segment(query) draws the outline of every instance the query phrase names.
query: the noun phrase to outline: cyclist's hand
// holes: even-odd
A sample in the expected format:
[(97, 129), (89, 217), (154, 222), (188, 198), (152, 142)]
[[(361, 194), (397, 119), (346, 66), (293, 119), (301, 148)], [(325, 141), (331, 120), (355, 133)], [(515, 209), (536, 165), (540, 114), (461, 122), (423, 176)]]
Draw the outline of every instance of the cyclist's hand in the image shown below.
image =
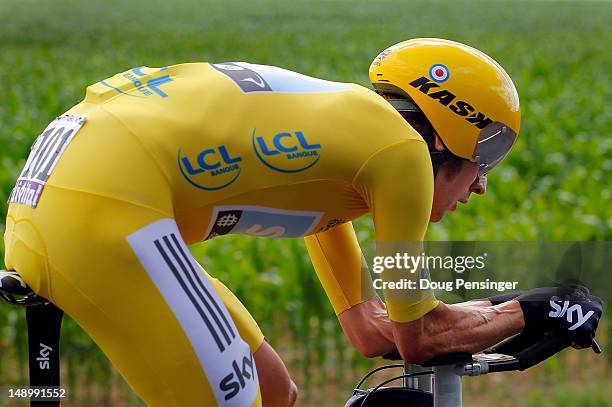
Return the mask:
[[(584, 286), (574, 285), (571, 295), (573, 297), (565, 314), (569, 314), (574, 305), (579, 305), (582, 312), (582, 316), (578, 311), (574, 311), (577, 318), (568, 315), (565, 319), (562, 315), (564, 309), (551, 311), (559, 315), (558, 317), (568, 321), (571, 317), (575, 322), (568, 322), (568, 331), (574, 347), (584, 348), (588, 348), (592, 346), (598, 324), (603, 312), (603, 302), (601, 298), (590, 295), (589, 289)], [(563, 308), (565, 301), (557, 301)]]
[(586, 287), (579, 285), (572, 284), (555, 287), (547, 287), (537, 288), (526, 292), (515, 299), (520, 303), (525, 322), (525, 331), (538, 332), (553, 332), (566, 334), (571, 338), (574, 345), (582, 348), (591, 347), (603, 309), (601, 299), (591, 295)]

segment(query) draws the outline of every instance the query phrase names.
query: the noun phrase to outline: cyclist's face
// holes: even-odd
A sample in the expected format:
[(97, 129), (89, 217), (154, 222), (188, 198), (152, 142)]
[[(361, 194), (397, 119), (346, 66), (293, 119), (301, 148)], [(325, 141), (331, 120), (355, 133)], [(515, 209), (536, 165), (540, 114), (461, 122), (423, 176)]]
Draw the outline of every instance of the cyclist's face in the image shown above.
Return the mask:
[(441, 166), (434, 182), (434, 194), (430, 222), (437, 222), (442, 219), (446, 211), (455, 211), (458, 202), (467, 203), (471, 194), (474, 193), (481, 195), (486, 192), (486, 177), (478, 177), (477, 172), (478, 164), (464, 160), (458, 165), (451, 166), (445, 163)]

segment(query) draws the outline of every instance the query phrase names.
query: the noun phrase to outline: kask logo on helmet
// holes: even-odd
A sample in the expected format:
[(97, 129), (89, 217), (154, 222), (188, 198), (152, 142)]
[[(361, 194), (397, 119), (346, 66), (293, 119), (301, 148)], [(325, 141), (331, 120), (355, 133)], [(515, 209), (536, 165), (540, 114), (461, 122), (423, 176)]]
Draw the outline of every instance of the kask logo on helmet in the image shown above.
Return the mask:
[[(462, 100), (454, 101), (458, 97), (451, 92), (443, 88), (437, 83), (423, 76), (410, 82), (410, 85), (443, 105), (448, 107), (451, 111), (460, 116), (466, 117), (467, 121), (473, 124), (481, 130), (494, 121), (478, 111), (468, 102)], [(443, 65), (438, 64), (431, 67), (430, 72), (431, 75), (438, 75), (439, 80), (436, 82), (444, 82), (449, 76), (448, 69), (443, 70)], [(429, 92), (434, 88), (441, 88), (433, 92)]]

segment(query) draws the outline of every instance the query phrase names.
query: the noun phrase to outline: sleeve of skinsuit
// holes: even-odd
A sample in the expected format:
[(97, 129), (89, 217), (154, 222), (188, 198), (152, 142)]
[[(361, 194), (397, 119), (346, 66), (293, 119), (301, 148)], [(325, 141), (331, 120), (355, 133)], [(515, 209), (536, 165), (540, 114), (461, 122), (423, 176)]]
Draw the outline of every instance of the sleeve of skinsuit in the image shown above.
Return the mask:
[[(368, 204), (373, 216), (376, 236), (376, 256), (393, 256), (397, 253), (406, 253), (416, 256), (421, 253), (424, 236), (428, 226), (433, 197), (433, 172), (431, 162), (426, 144), (421, 140), (410, 139), (401, 141), (383, 148), (373, 154), (362, 167), (352, 183)], [(427, 291), (403, 289), (404, 290), (383, 290), (388, 312), (391, 319), (397, 322), (409, 322), (420, 318), (438, 305), (432, 291)], [(417, 281), (421, 271), (411, 273), (403, 269), (387, 269), (380, 275), (383, 281), (398, 281), (401, 277)]]
[(349, 222), (335, 227), (326, 231), (305, 237), (305, 242), (316, 273), (337, 315), (357, 304), (376, 296), (365, 259), (362, 254), (352, 224)]

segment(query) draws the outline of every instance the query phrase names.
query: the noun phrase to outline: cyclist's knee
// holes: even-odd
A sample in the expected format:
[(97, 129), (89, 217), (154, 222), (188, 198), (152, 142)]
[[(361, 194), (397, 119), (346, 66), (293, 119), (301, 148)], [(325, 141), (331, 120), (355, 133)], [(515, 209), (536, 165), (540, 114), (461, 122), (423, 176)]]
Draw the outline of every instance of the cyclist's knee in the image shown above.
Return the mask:
[(269, 344), (265, 341), (254, 354), (258, 374), (263, 407), (289, 407), (294, 405), (297, 399), (298, 392), (297, 387), (291, 379), (285, 366), (280, 358)]
[(297, 400), (298, 394), (298, 389), (296, 384), (291, 380), (290, 381), (290, 386), (288, 391), (288, 395), (287, 402), (285, 405), (289, 407), (294, 406)]
[(289, 378), (288, 382), (284, 383), (279, 383), (273, 388), (267, 388), (265, 392), (262, 387), (262, 407), (291, 407), (295, 405), (298, 395), (298, 389), (296, 384)]

